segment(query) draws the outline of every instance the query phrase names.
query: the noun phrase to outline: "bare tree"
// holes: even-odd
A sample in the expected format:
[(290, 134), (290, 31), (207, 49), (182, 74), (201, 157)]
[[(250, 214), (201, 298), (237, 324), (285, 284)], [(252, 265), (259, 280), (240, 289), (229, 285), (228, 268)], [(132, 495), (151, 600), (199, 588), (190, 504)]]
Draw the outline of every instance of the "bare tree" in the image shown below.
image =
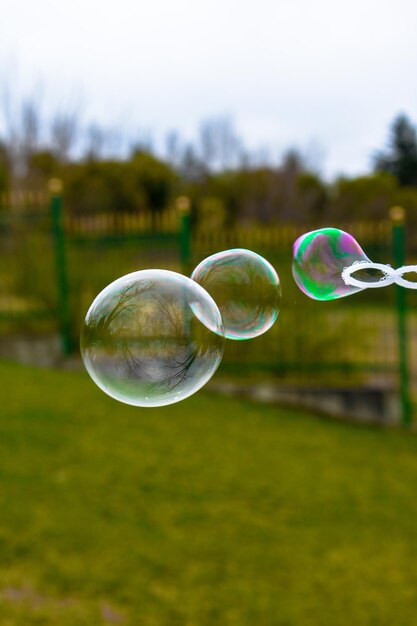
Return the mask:
[(85, 158), (91, 161), (99, 160), (103, 155), (104, 148), (106, 141), (106, 135), (104, 129), (96, 123), (91, 123), (86, 130)]
[(39, 90), (19, 101), (9, 84), (5, 79), (2, 84), (1, 99), (1, 105), (3, 133), (3, 142), (11, 175), (12, 185), (17, 185), (18, 181), (29, 174), (31, 157), (35, 151), (39, 149), (43, 130), (43, 124), (41, 112), (41, 99)]
[(207, 172), (206, 164), (200, 158), (192, 144), (188, 144), (185, 148), (182, 155), (180, 167), (181, 173), (185, 180), (189, 182), (200, 182), (205, 179)]
[(321, 176), (326, 155), (326, 151), (322, 144), (316, 139), (312, 139), (307, 145), (303, 152), (303, 158), (306, 169), (310, 172), (318, 176)]
[(175, 166), (178, 165), (181, 159), (182, 149), (182, 142), (180, 136), (178, 132), (174, 130), (170, 130), (167, 134), (165, 138), (165, 148), (166, 156), (168, 161)]
[(228, 116), (223, 116), (208, 119), (202, 122), (199, 131), (199, 151), (203, 160), (210, 169), (217, 167), (225, 169), (236, 164), (242, 152), (242, 143), (234, 129), (232, 121)]
[(210, 170), (215, 165), (218, 158), (218, 144), (217, 146), (218, 136), (216, 121), (210, 120), (206, 120), (201, 123), (199, 131), (199, 140), (201, 156), (203, 160)]
[(12, 176), (14, 176), (17, 164), (18, 146), (18, 128), (16, 114), (16, 107), (13, 101), (12, 91), (10, 85), (6, 80), (2, 80), (1, 99), (2, 123), (3, 129), (4, 145), (8, 161), (10, 165)]
[(140, 129), (137, 134), (137, 136), (133, 142), (131, 146), (131, 152), (145, 152), (150, 154), (154, 154), (154, 139), (152, 133), (149, 129)]
[(29, 99), (23, 102), (22, 109), (22, 139), (28, 152), (33, 152), (38, 148), (40, 140), (41, 124), (40, 113), (40, 109), (34, 101)]
[(51, 148), (61, 162), (66, 162), (69, 158), (71, 150), (74, 146), (77, 138), (79, 126), (79, 117), (76, 111), (66, 112), (59, 111), (53, 116), (50, 131)]

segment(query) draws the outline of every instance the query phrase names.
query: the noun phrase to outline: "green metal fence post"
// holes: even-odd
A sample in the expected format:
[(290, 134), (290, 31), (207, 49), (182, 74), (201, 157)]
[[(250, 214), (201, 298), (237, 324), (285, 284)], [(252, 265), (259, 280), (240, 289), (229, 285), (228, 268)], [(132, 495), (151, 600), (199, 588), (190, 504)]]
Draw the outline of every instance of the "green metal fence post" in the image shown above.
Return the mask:
[(189, 275), (191, 254), (191, 217), (190, 212), (191, 206), (191, 202), (189, 198), (185, 196), (182, 196), (176, 199), (176, 206), (180, 214), (180, 258), (182, 270), (185, 275)]
[(63, 221), (62, 204), (62, 182), (58, 179), (51, 179), (48, 186), (50, 194), (50, 207), (51, 213), (52, 231), (54, 242), (55, 264), (56, 279), (58, 299), (58, 314), (61, 343), (61, 348), (63, 356), (68, 356), (72, 350), (72, 345), (71, 324), (69, 302), (69, 290), (66, 255), (65, 236)]
[[(397, 337), (398, 335), (398, 349), (400, 384), (400, 393), (402, 417), (402, 425), (409, 428), (411, 421), (410, 384), (407, 327), (407, 290), (396, 284)], [(401, 267), (405, 262), (405, 210), (401, 207), (393, 207), (390, 211), (390, 215), (392, 222), (392, 247), (394, 263), (396, 268)]]

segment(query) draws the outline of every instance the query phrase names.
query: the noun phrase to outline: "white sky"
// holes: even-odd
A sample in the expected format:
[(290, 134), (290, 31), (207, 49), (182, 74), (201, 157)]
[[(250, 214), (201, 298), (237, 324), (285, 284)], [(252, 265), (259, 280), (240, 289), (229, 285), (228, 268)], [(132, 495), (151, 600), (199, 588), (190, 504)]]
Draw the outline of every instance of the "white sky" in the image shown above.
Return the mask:
[(369, 170), (370, 155), (386, 141), (388, 124), (399, 111), (405, 112), (417, 122), (417, 0), (349, 0), (256, 0), (87, 0), (0, 0), (0, 78), (13, 76), (12, 84), (22, 91), (30, 91), (40, 83), (54, 106), (76, 100), (82, 104), (83, 117), (132, 131), (146, 127), (159, 139), (172, 127), (191, 137), (202, 118), (225, 114), (232, 116), (239, 131), (249, 146), (269, 145), (274, 155), (291, 145), (302, 147), (317, 141), (325, 151), (324, 169), (328, 176), (342, 171), (353, 174)]

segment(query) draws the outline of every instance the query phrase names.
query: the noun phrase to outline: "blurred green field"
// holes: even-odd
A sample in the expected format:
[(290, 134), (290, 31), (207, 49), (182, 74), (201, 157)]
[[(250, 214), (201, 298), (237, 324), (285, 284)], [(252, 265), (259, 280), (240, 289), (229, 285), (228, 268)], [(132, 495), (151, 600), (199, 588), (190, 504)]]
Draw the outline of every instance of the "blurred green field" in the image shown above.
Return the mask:
[(180, 404), (148, 411), (118, 404), (100, 392), (84, 373), (40, 370), (2, 362), (0, 370), (2, 384), (0, 422), (0, 622), (1, 626), (124, 624), (134, 626), (376, 626), (411, 626), (417, 623), (417, 495), (417, 438), (413, 435), (327, 421), (311, 415), (230, 399), (202, 392)]

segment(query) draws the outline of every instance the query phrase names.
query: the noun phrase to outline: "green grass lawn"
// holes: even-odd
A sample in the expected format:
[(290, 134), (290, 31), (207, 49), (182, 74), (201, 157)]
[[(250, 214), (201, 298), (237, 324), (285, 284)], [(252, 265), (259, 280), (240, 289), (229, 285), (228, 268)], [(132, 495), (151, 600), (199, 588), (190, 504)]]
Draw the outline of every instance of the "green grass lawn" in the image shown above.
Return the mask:
[(257, 405), (202, 392), (182, 403), (161, 409), (143, 410), (121, 405), (102, 394), (85, 374), (32, 369), (0, 363), (0, 626), (124, 624), (134, 626), (411, 626), (417, 623), (417, 437), (411, 435), (330, 422), (298, 412)]

